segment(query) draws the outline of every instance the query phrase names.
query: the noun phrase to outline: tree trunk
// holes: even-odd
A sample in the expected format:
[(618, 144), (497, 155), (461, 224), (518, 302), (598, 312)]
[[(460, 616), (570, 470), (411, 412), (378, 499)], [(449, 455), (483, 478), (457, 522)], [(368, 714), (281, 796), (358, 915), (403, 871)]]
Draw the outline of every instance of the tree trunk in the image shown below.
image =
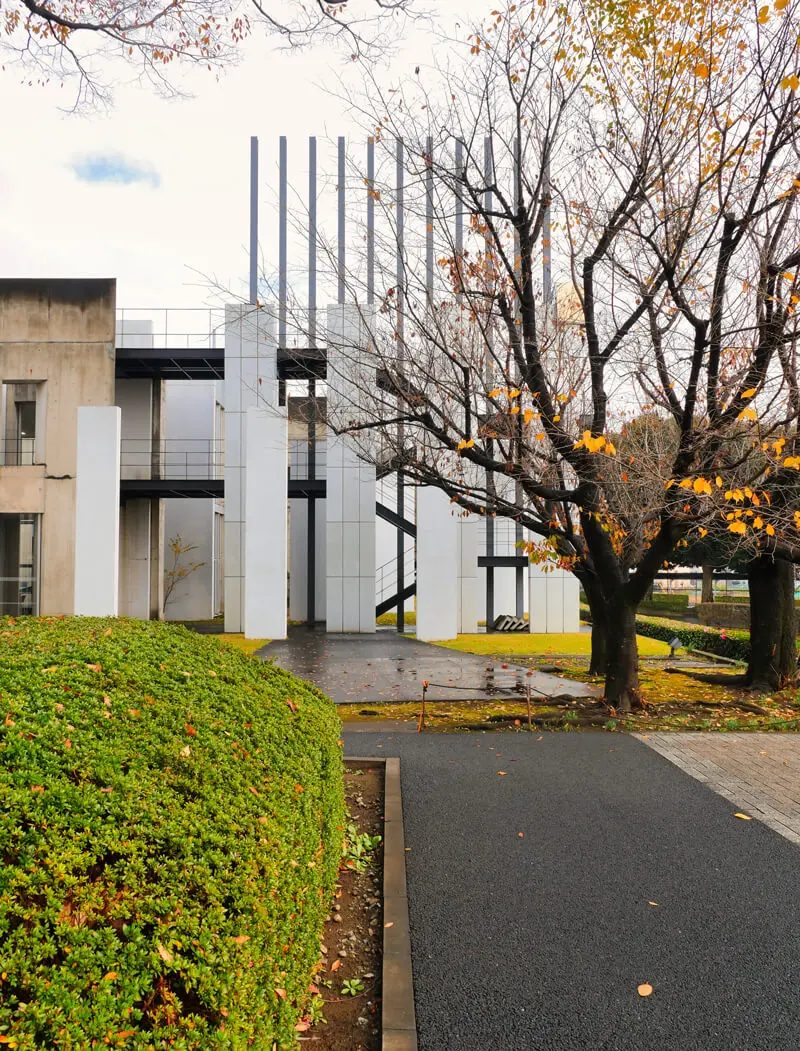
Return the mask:
[(781, 689), (795, 674), (797, 661), (795, 648), (796, 636), (796, 620), (794, 602), (794, 572), (792, 564), (763, 555), (748, 564), (748, 578), (750, 597), (750, 659), (746, 675), (746, 683), (751, 689), (762, 692), (771, 692)]
[(795, 679), (797, 674), (797, 652), (796, 648), (797, 630), (797, 620), (794, 596), (794, 564), (782, 561), (779, 565), (781, 585), (781, 617), (778, 668), (780, 686), (784, 686)]
[(713, 590), (713, 567), (705, 565), (702, 568), (702, 586), (701, 603), (713, 603), (714, 599)]
[(591, 646), (591, 654), (589, 674), (597, 676), (605, 676), (607, 669), (607, 632), (606, 607), (600, 588), (594, 579), (584, 578), (582, 582), (590, 609), (592, 621)]
[(642, 708), (638, 670), (639, 666), (636, 633), (636, 608), (619, 596), (610, 604), (605, 612), (605, 621), (607, 625), (607, 663), (605, 687), (605, 698), (607, 703), (619, 711), (626, 712)]

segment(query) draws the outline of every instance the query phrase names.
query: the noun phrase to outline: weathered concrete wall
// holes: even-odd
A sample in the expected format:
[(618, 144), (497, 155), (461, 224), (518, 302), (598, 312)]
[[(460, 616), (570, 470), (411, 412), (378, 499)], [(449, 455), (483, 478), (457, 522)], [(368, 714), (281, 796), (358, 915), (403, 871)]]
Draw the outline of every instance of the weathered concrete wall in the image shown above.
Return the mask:
[[(37, 400), (37, 459), (44, 465), (32, 490), (32, 473), (37, 468), (5, 468), (2, 477), (3, 503), (18, 510), (43, 513), (41, 538), (40, 611), (48, 615), (74, 612), (75, 487), (78, 406), (113, 406), (114, 399), (115, 280), (4, 280), (0, 281), (0, 379), (5, 382), (35, 382), (42, 385)], [(31, 498), (37, 506), (25, 506)]]

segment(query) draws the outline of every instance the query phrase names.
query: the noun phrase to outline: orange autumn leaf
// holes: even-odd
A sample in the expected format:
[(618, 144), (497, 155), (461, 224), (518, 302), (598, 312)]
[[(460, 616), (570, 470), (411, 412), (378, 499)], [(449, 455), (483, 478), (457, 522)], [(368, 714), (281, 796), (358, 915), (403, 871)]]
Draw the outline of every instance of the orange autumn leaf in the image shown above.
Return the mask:
[(646, 997), (652, 994), (654, 988), (648, 983), (641, 983), (637, 988), (638, 994), (642, 997)]
[(342, 961), (339, 959), (335, 960), (330, 969), (331, 972), (334, 972), (339, 969)]

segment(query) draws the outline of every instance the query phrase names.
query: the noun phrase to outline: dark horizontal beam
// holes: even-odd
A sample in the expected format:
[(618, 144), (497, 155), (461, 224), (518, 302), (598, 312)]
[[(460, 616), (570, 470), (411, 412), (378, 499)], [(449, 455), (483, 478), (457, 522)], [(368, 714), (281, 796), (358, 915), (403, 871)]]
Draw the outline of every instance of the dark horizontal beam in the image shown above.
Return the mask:
[(376, 502), (376, 515), (408, 535), (416, 539), (417, 533), (416, 525), (409, 520), (399, 515), (393, 510), (380, 502)]
[[(116, 361), (115, 372), (117, 378), (184, 379), (204, 380), (225, 378), (225, 348), (138, 348), (125, 346), (116, 348)], [(277, 352), (278, 375), (280, 379), (304, 379), (313, 378), (324, 379), (327, 374), (327, 349), (317, 348), (279, 348)]]
[(117, 378), (183, 379), (206, 380), (224, 378), (224, 348), (149, 348), (117, 347), (116, 352), (115, 374)]
[(120, 497), (122, 501), (133, 499), (212, 498), (224, 498), (224, 479), (123, 479), (120, 483)]
[(503, 568), (526, 568), (530, 563), (528, 556), (510, 556), (495, 555), (491, 556), (478, 556), (478, 567)]
[[(120, 495), (122, 500), (152, 498), (224, 498), (224, 479), (123, 479), (120, 484)], [(288, 498), (324, 499), (326, 495), (326, 479), (307, 480), (288, 479)]]
[(326, 479), (316, 479), (312, 480), (304, 479), (294, 479), (290, 478), (288, 482), (288, 498), (324, 499), (326, 496)]

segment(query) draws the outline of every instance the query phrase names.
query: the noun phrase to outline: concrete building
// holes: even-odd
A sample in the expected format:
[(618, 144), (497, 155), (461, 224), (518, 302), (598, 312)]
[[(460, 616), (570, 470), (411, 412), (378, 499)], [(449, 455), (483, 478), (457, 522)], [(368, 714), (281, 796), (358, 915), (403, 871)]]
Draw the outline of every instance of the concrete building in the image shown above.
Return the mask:
[[(113, 279), (84, 281), (2, 280), (0, 289), (0, 608), (4, 614), (89, 614), (204, 621), (224, 613), (225, 629), (256, 637), (283, 637), (289, 620), (326, 623), (327, 631), (371, 633), (380, 614), (416, 602), (418, 635), (429, 640), (477, 630), (479, 620), (530, 610), (530, 631), (577, 630), (577, 583), (567, 574), (532, 572), (518, 553), (513, 524), (463, 518), (439, 491), (406, 487), (400, 501), (397, 474), (379, 470), (350, 437), (325, 429), (338, 408), (369, 394), (369, 359), (358, 360), (361, 321), (355, 307), (329, 306), (324, 346), (301, 350), (280, 347), (268, 312), (243, 304), (227, 306), (217, 325), (181, 335), (181, 323), (118, 314)], [(349, 367), (327, 370), (327, 363), (347, 341)]]

